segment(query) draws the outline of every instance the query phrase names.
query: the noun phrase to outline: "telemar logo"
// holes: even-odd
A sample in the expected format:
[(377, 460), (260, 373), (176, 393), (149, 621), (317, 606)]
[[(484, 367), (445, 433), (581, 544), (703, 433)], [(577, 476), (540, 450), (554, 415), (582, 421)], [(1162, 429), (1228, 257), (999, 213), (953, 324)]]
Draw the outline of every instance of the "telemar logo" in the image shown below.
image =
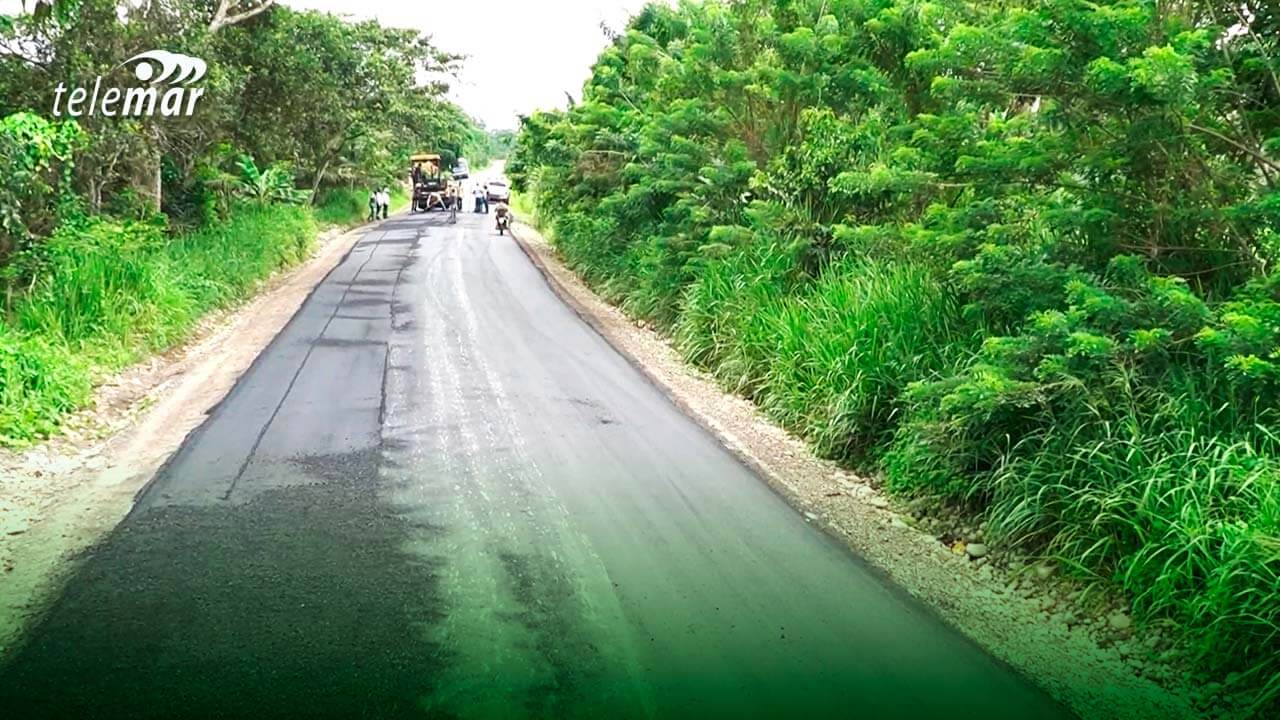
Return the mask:
[[(86, 86), (70, 88), (60, 82), (55, 89), (53, 116), (61, 117), (65, 114), (72, 117), (92, 116), (115, 117), (150, 117), (158, 113), (162, 117), (188, 116), (193, 115), (197, 100), (205, 93), (204, 88), (191, 86), (204, 77), (207, 71), (207, 64), (202, 59), (161, 50), (154, 50), (135, 55), (117, 67), (133, 65), (133, 76), (145, 85), (124, 88), (105, 84), (102, 76), (96, 77), (91, 90)], [(167, 85), (162, 94), (159, 85)]]

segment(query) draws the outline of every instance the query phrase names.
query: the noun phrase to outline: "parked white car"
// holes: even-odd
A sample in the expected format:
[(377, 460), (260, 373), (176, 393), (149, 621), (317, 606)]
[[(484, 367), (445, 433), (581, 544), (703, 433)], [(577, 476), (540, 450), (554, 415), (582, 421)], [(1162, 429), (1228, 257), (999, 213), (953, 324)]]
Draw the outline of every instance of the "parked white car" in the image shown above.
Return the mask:
[(501, 202), (505, 203), (510, 201), (510, 189), (507, 183), (503, 180), (494, 180), (487, 183), (487, 198), (490, 203)]

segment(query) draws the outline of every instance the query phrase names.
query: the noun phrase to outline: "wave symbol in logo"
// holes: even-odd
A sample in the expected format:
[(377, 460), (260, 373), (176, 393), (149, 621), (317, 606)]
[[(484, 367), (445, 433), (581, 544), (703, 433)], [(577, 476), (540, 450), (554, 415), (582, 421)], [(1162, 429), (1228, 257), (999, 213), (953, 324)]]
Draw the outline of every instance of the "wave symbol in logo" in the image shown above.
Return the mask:
[(207, 72), (207, 63), (198, 58), (162, 50), (152, 50), (135, 55), (123, 64), (138, 62), (133, 74), (142, 82), (178, 84), (188, 84), (200, 80)]

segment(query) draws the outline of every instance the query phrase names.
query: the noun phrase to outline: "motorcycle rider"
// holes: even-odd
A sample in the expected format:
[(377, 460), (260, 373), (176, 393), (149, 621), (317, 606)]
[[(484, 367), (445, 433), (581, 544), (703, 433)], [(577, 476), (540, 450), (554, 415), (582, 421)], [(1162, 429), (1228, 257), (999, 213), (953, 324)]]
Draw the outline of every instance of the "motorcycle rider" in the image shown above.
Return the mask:
[(510, 209), (508, 205), (505, 201), (499, 200), (495, 205), (495, 211), (496, 227), (501, 235), (504, 230), (509, 228), (513, 217)]

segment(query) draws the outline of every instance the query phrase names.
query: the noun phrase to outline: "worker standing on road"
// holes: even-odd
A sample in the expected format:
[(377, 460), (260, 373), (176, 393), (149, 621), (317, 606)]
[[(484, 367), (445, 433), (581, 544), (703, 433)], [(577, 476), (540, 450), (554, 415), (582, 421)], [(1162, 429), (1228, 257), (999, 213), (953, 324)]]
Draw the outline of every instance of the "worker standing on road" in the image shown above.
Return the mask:
[(380, 203), (378, 190), (375, 190), (370, 194), (368, 204), (369, 210), (367, 220), (371, 221), (376, 220)]
[(446, 189), (444, 200), (444, 208), (450, 212), (453, 219), (456, 215), (460, 198), (458, 189), (456, 185), (450, 184)]
[(481, 185), (476, 184), (473, 191), (474, 203), (474, 213), (481, 213), (486, 211), (484, 207), (485, 201), (485, 191)]
[(381, 216), (384, 220), (388, 217), (389, 211), (389, 206), (390, 198), (389, 189), (384, 187), (380, 194), (380, 202)]

